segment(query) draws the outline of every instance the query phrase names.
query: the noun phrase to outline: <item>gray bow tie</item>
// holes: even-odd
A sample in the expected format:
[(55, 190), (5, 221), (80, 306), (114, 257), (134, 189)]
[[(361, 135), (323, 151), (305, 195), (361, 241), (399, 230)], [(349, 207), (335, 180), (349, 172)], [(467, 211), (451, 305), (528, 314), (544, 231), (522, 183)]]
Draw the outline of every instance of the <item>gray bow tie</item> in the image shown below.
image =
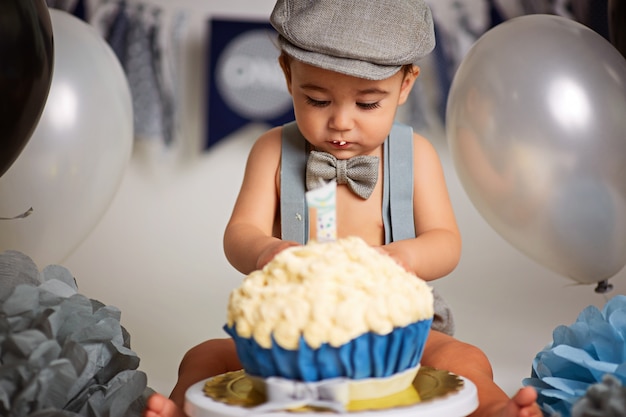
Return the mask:
[(339, 160), (329, 153), (316, 151), (312, 151), (309, 156), (307, 161), (306, 178), (306, 186), (308, 191), (319, 187), (324, 184), (320, 180), (321, 178), (325, 182), (336, 178), (338, 184), (347, 184), (351, 191), (363, 199), (367, 199), (372, 193), (378, 178), (379, 157), (375, 156), (356, 156), (346, 160)]

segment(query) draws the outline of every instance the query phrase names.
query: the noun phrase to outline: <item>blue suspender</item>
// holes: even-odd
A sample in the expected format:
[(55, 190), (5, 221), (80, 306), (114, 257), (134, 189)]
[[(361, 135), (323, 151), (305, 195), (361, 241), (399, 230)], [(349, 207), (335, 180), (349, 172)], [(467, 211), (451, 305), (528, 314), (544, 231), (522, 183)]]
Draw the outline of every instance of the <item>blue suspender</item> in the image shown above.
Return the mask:
[(281, 236), (282, 240), (290, 240), (299, 242), (303, 244), (308, 241), (309, 224), (305, 196), (306, 187), (305, 183), (306, 163), (308, 155), (306, 139), (303, 137), (294, 121), (283, 126), (282, 131), (282, 145), (280, 175), (280, 202)]
[(413, 131), (410, 126), (394, 123), (388, 139), (384, 144), (384, 159), (385, 163), (383, 174), (384, 179), (383, 198), (383, 214), (383, 222), (385, 230), (385, 243), (412, 238), (415, 237), (413, 202)]
[[(383, 151), (383, 205), (382, 209), (386, 243), (415, 237), (413, 213), (413, 142), (412, 127), (394, 122), (389, 138), (385, 141)], [(281, 234), (282, 239), (305, 243), (308, 239), (308, 213), (305, 197), (305, 171), (308, 154), (306, 141), (299, 131), (295, 122), (283, 125), (282, 134), (282, 146), (280, 180), (280, 200)]]

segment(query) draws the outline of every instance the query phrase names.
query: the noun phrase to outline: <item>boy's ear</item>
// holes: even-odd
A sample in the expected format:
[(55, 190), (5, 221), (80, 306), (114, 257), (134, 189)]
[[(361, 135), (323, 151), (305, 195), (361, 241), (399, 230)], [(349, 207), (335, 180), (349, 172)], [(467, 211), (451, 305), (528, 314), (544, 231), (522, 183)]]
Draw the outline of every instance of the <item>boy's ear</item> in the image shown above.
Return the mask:
[(291, 77), (291, 73), (290, 66), (288, 60), (285, 56), (281, 54), (278, 59), (281, 68), (285, 77), (285, 79), (288, 91), (290, 95), (292, 94)]
[(404, 75), (401, 88), (399, 100), (399, 105), (404, 104), (408, 98), (409, 94), (412, 89), (421, 69), (417, 66), (413, 65), (412, 71), (407, 71)]

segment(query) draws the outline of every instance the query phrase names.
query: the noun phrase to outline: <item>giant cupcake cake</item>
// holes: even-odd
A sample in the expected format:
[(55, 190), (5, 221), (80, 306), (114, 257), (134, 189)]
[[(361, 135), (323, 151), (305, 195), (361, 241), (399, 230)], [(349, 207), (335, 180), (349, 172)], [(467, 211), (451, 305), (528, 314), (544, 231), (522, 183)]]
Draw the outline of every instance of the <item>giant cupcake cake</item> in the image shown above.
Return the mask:
[(313, 242), (284, 250), (262, 269), (252, 273), (230, 294), (226, 330), (234, 339), (239, 357), (246, 373), (263, 390), (271, 391), (285, 381), (299, 392), (330, 383), (343, 388), (342, 402), (388, 396), (409, 388), (417, 373), (433, 315), (432, 289), (422, 280), (407, 271), (388, 256), (355, 236), (332, 242)]

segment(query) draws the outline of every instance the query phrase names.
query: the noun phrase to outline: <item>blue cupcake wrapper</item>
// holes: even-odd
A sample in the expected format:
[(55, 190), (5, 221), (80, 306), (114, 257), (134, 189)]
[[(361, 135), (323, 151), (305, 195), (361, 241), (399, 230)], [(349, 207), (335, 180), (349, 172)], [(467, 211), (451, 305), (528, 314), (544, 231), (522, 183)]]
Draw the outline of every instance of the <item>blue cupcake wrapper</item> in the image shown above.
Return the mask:
[(275, 376), (308, 382), (313, 382), (331, 378), (344, 377), (352, 379), (360, 379), (376, 377), (387, 377), (418, 365), (423, 353), (425, 343), (430, 330), (432, 319), (418, 321), (403, 328), (395, 328), (390, 334), (380, 335), (370, 332), (362, 335), (339, 347), (334, 347), (326, 343), (315, 349), (310, 348), (301, 336), (298, 350), (288, 350), (281, 347), (273, 340), (271, 348), (263, 348), (252, 338), (239, 337), (234, 326), (224, 325), (224, 330), (234, 339), (239, 359), (248, 374), (264, 378)]

